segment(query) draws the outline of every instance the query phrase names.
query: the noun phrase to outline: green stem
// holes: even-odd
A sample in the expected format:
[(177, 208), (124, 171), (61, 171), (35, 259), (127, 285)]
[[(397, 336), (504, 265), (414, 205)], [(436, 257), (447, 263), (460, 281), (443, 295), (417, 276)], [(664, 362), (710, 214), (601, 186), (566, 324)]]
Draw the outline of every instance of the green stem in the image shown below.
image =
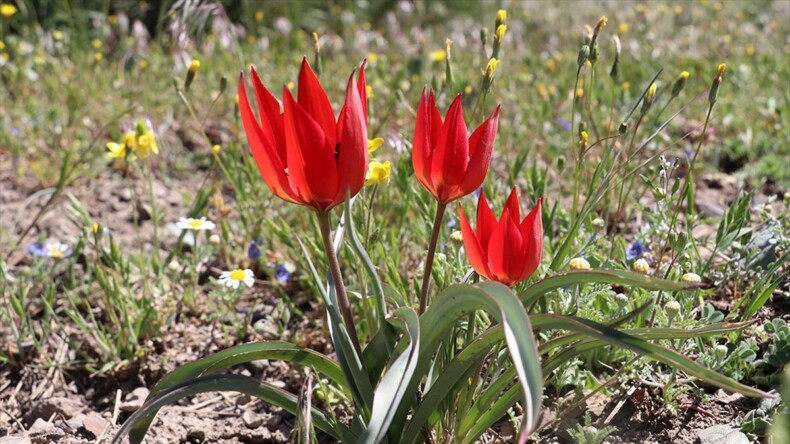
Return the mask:
[(574, 135), (576, 99), (576, 91), (578, 90), (579, 78), (581, 68), (580, 66), (577, 70), (572, 97), (571, 119), (570, 123), (571, 141), (571, 146), (575, 154), (575, 165), (573, 193), (573, 200), (571, 216), (573, 221), (575, 220), (578, 208), (579, 198), (578, 194), (580, 179), (579, 175), (580, 169), (581, 159), (579, 154), (575, 148), (576, 143), (576, 139)]
[(362, 356), (360, 344), (356, 330), (354, 320), (336, 253), (335, 252), (331, 235), (331, 229), (329, 217), (329, 213), (325, 211), (317, 212), (316, 211), (328, 264), (335, 288), (340, 312), (342, 316), (350, 338), (359, 356)]
[(443, 202), (438, 202), (437, 209), (427, 255), (423, 279), (422, 282), (420, 302), (418, 314), (422, 314), (426, 310), (430, 281), (437, 242), (441, 228), (442, 221), (447, 204)]

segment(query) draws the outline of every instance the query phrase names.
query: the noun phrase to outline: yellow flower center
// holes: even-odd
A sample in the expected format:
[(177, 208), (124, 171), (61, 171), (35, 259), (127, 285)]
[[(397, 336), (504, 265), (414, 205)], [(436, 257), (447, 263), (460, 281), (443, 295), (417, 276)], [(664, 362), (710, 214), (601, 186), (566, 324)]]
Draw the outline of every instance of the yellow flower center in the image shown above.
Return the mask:
[(61, 249), (55, 248), (50, 248), (48, 252), (48, 255), (53, 258), (62, 258), (66, 255), (64, 253)]
[(203, 224), (204, 223), (200, 220), (192, 220), (188, 222), (188, 225), (194, 228), (200, 228)]
[(230, 273), (229, 278), (236, 281), (243, 281), (246, 276), (243, 270), (239, 269), (235, 269)]

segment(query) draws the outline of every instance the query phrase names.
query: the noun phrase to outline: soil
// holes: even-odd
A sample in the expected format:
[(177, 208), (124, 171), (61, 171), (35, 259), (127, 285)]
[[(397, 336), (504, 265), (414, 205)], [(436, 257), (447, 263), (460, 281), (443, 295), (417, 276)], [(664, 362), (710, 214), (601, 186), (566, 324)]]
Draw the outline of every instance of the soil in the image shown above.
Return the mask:
[[(12, 343), (11, 325), (0, 325), (0, 347), (13, 352), (17, 362), (0, 367), (0, 444), (59, 443), (109, 443), (122, 424), (141, 404), (149, 390), (163, 376), (177, 367), (235, 344), (233, 337), (211, 315), (212, 306), (182, 311), (155, 340), (146, 340), (139, 356), (98, 371), (85, 368), (85, 360), (97, 356), (96, 341), (64, 319), (53, 320), (52, 331), (40, 345)], [(705, 388), (709, 396), (705, 400), (687, 393), (678, 401), (682, 412), (675, 416), (660, 408), (659, 394), (643, 386), (622, 387), (608, 397), (592, 397), (584, 408), (564, 415), (561, 421), (543, 432), (541, 442), (570, 442), (565, 430), (581, 422), (586, 410), (593, 414), (595, 426), (613, 425), (619, 429), (606, 442), (615, 443), (697, 443), (699, 432), (713, 425), (734, 423), (757, 405), (756, 401)], [(165, 408), (157, 415), (146, 441), (151, 443), (290, 443), (295, 417), (277, 408), (237, 393), (202, 394)], [(142, 210), (135, 227), (130, 201), (135, 195), (126, 191), (129, 182), (140, 196), (146, 193), (143, 180), (132, 178), (127, 182), (117, 173), (79, 182), (68, 190), (77, 200), (84, 202), (92, 217), (108, 225), (115, 239), (124, 245), (137, 247), (137, 238), (151, 239), (151, 224)], [(3, 227), (17, 221), (17, 215), (29, 215), (49, 197), (46, 193), (34, 194), (42, 185), (34, 181), (21, 180), (10, 169), (0, 168), (0, 214), (3, 215)], [(283, 335), (324, 353), (333, 353), (321, 327), (323, 311), (315, 300), (298, 300), (299, 288), (290, 287), (287, 289), (305, 316), (289, 322)], [(236, 308), (239, 311), (252, 310), (256, 320), (264, 320), (251, 330), (248, 340), (281, 339), (276, 326), (277, 296), (264, 283), (245, 293)], [(280, 362), (259, 362), (234, 368), (232, 372), (258, 378), (297, 394), (305, 379), (305, 370), (291, 368)], [(22, 245), (25, 246), (41, 234), (48, 239), (75, 239), (80, 225), (65, 222), (70, 201), (64, 197), (33, 228)], [(187, 205), (171, 189), (196, 189), (195, 176), (157, 180), (153, 183), (156, 200), (171, 220), (184, 214)], [(726, 176), (702, 179), (698, 194), (706, 206), (705, 211), (718, 216), (726, 208), (735, 192)], [(507, 420), (480, 441), (484, 442), (509, 442), (514, 436)], [(10, 270), (28, 265), (31, 258), (23, 250), (12, 253), (8, 262)], [(767, 318), (781, 314), (787, 318), (788, 308), (768, 306), (760, 316)], [(56, 316), (64, 316), (64, 301), (58, 300), (54, 310)], [(28, 307), (39, 322), (43, 319), (42, 307)], [(8, 248), (8, 239), (0, 239), (0, 252)], [(30, 222), (23, 216), (18, 218), (19, 226)], [(557, 412), (546, 411), (545, 418), (550, 420)], [(171, 235), (164, 248), (172, 247), (174, 239)], [(80, 355), (74, 351), (74, 344), (81, 344)], [(148, 252), (152, 247), (148, 242), (142, 246)], [(211, 264), (206, 264), (207, 273), (213, 273)]]

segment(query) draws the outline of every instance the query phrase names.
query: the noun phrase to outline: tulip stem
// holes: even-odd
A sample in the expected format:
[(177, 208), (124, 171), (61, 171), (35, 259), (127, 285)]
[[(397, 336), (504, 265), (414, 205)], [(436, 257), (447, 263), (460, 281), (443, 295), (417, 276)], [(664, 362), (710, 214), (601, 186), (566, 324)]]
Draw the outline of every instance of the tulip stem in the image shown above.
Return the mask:
[(344, 321), (350, 339), (360, 357), (362, 356), (360, 343), (356, 332), (355, 325), (342, 275), (340, 269), (338, 258), (334, 249), (331, 234), (331, 229), (329, 217), (329, 212), (316, 212), (319, 223), (320, 229), (330, 271), (336, 291), (339, 309)]
[(422, 283), (419, 311), (418, 313), (422, 314), (426, 308), (430, 282), (436, 248), (443, 218), (447, 204), (440, 201), (438, 204), (429, 246)]

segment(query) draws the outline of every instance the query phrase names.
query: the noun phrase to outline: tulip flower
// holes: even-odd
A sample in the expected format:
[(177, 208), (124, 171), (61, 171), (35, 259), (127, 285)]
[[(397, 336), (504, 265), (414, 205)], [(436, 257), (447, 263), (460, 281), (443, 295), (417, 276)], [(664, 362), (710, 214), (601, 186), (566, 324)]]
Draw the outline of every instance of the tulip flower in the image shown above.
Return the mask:
[(263, 179), (273, 193), (284, 200), (309, 207), (319, 212), (325, 212), (345, 201), (347, 191), (354, 197), (364, 185), (368, 165), (366, 92), (363, 61), (356, 85), (352, 74), (348, 81), (344, 103), (337, 120), (325, 91), (305, 58), (302, 63), (298, 83), (298, 98), (295, 100), (288, 88), (283, 88), (283, 112), (278, 101), (262, 83), (255, 69), (251, 66), (251, 76), (258, 107), (259, 120), (255, 117), (249, 102), (242, 73), (239, 85), (240, 114), (254, 158)]
[(498, 222), (482, 192), (478, 203), (476, 232), (473, 230), (463, 210), (459, 205), (460, 219), (465, 251), (475, 271), (488, 279), (512, 286), (532, 275), (536, 270), (541, 260), (543, 237), (543, 232), (541, 211), (543, 198), (538, 199), (537, 204), (523, 220), (520, 219), (519, 201), (515, 187), (506, 202), (500, 218)]
[(258, 108), (259, 120), (253, 112), (247, 95), (242, 72), (238, 90), (240, 113), (251, 150), (263, 180), (275, 195), (286, 201), (306, 206), (315, 210), (329, 267), (334, 283), (340, 312), (355, 350), (361, 360), (361, 348), (337, 256), (333, 247), (329, 210), (345, 201), (347, 194), (356, 195), (364, 185), (368, 166), (367, 111), (367, 96), (363, 62), (355, 85), (353, 72), (347, 83), (344, 103), (337, 120), (325, 91), (305, 58), (303, 58), (298, 81), (298, 98), (294, 99), (288, 87), (283, 87), (283, 108), (281, 113), (280, 104), (262, 83), (255, 69), (251, 66), (251, 76)]
[(417, 113), (413, 147), (413, 166), (419, 182), (441, 202), (445, 204), (471, 193), (482, 185), (489, 167), (498, 125), (499, 106), (469, 137), (464, 119), (460, 93), (452, 102), (443, 121), (436, 106), (432, 89), (428, 94), (423, 91)]

